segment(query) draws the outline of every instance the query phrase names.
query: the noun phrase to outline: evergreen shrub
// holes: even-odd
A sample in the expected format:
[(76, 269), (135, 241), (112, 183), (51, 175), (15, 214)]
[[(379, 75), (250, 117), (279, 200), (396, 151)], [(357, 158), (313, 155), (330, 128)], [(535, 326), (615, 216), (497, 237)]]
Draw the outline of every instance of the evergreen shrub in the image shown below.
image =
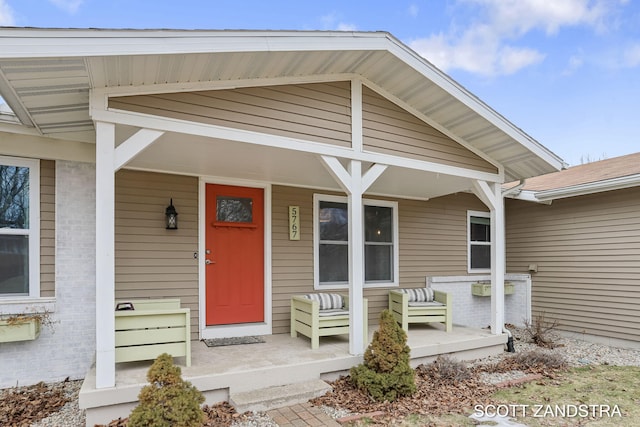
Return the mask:
[(205, 399), (201, 392), (194, 387), (191, 383), (182, 379), (181, 374), (181, 369), (173, 364), (172, 356), (163, 352), (154, 362), (147, 374), (147, 379), (150, 384), (142, 388), (139, 397), (140, 404), (132, 412), (129, 418), (128, 427), (198, 427), (202, 425), (204, 414), (200, 406)]
[(374, 332), (374, 337), (364, 354), (364, 363), (351, 368), (350, 374), (353, 384), (362, 391), (366, 392), (377, 401), (394, 401), (400, 397), (413, 394), (416, 390), (414, 370), (409, 365), (410, 347), (406, 344), (407, 338), (406, 333), (396, 322), (389, 310), (384, 310), (381, 314), (379, 329)]

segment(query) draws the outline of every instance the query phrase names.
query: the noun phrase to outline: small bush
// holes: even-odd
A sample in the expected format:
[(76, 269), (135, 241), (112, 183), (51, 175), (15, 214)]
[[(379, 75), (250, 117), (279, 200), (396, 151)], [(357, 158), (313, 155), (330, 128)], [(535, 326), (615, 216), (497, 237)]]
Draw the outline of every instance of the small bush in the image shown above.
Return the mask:
[(200, 406), (205, 400), (203, 395), (189, 382), (181, 379), (181, 369), (173, 364), (171, 356), (165, 353), (157, 358), (147, 373), (147, 378), (150, 384), (142, 388), (139, 396), (140, 404), (132, 411), (127, 427), (140, 427), (144, 426), (163, 427), (200, 427), (203, 421), (204, 414)]
[(512, 356), (515, 363), (522, 367), (521, 370), (535, 370), (539, 369), (554, 370), (558, 370), (567, 367), (567, 363), (562, 355), (539, 350), (535, 350), (523, 353), (518, 353)]
[(380, 325), (365, 353), (363, 363), (351, 369), (351, 380), (358, 389), (366, 392), (374, 399), (378, 401), (395, 401), (398, 397), (413, 394), (416, 389), (414, 372), (409, 363), (410, 350), (406, 343), (406, 333), (402, 330), (388, 310), (384, 310), (381, 314)]
[(557, 328), (558, 324), (557, 320), (553, 320), (552, 322), (546, 320), (544, 312), (536, 316), (534, 321), (525, 320), (525, 331), (530, 337), (533, 343), (544, 348), (553, 348), (556, 346), (550, 334), (553, 330)]
[(471, 370), (467, 367), (465, 363), (454, 359), (449, 356), (443, 356), (441, 355), (431, 364), (427, 366), (422, 365), (423, 371), (434, 381), (440, 383), (460, 383), (473, 377)]

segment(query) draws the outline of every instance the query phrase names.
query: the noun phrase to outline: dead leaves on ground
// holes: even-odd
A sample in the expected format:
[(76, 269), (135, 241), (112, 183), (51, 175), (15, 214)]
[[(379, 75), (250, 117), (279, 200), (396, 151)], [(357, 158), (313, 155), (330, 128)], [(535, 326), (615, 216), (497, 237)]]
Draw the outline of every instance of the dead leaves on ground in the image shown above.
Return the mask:
[(57, 411), (70, 400), (65, 396), (64, 387), (66, 381), (62, 383), (50, 384), (46, 384), (42, 382), (31, 386), (6, 389), (0, 391), (0, 425), (4, 426), (7, 425), (20, 427), (29, 425), (44, 418)]

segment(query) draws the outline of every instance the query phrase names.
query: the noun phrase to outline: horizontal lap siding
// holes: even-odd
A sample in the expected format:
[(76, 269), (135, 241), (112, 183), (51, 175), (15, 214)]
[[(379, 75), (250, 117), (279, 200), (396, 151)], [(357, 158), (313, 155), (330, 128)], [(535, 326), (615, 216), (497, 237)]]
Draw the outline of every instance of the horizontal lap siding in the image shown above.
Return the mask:
[[(182, 308), (190, 308), (192, 340), (198, 339), (198, 260), (193, 258), (198, 249), (198, 179), (193, 177), (121, 170), (116, 175), (116, 252), (115, 256), (116, 270), (116, 300), (124, 300), (142, 298), (180, 298)], [(178, 213), (178, 230), (165, 230), (165, 212), (171, 198)]]
[(43, 160), (40, 163), (40, 243), (40, 295), (43, 297), (55, 297), (55, 161)]
[(637, 309), (640, 303), (640, 195), (639, 187), (553, 201), (552, 205), (541, 205), (511, 200), (507, 200), (507, 262), (509, 271), (527, 271), (529, 264), (538, 264), (538, 273), (532, 273), (532, 307), (534, 315), (544, 313), (547, 318), (556, 319), (564, 330), (622, 339), (640, 340), (640, 313)]
[(497, 168), (453, 140), (388, 100), (369, 89), (363, 88), (363, 129), (364, 147), (368, 151), (433, 162), (487, 172), (496, 173)]
[[(425, 277), (435, 275), (466, 275), (466, 227), (467, 209), (484, 210), (483, 205), (475, 196), (468, 194), (459, 194), (426, 201), (398, 200), (399, 217), (400, 285), (407, 287), (420, 287), (425, 285)], [(290, 299), (292, 295), (313, 292), (313, 193), (328, 193), (308, 189), (274, 186), (272, 192), (272, 202), (273, 233), (272, 244), (273, 266), (272, 274), (273, 300), (273, 333), (289, 333), (290, 323)], [(380, 312), (388, 306), (388, 288), (369, 288), (364, 292), (369, 301), (369, 321), (377, 324)], [(288, 209), (290, 205), (299, 206), (301, 219), (301, 241), (288, 240)], [(346, 288), (335, 292), (348, 293)]]
[[(313, 190), (292, 187), (274, 186), (272, 190), (272, 258), (273, 330), (274, 334), (290, 332), (290, 297), (295, 295), (313, 292), (313, 229), (312, 225), (313, 213)], [(288, 209), (291, 205), (300, 207), (300, 241), (289, 241)]]
[(227, 90), (133, 96), (115, 98), (110, 100), (108, 107), (203, 123), (235, 128), (341, 146), (350, 147), (351, 141), (350, 84), (346, 82), (276, 86)]

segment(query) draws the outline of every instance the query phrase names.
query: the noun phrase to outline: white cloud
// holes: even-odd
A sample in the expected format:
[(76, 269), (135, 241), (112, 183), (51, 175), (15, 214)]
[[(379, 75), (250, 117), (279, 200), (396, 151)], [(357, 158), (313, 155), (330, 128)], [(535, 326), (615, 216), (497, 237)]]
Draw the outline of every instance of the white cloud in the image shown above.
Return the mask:
[(49, 2), (53, 4), (57, 7), (71, 14), (75, 14), (83, 3), (85, 0), (49, 0)]
[(485, 27), (478, 27), (473, 31), (469, 31), (459, 40), (452, 42), (443, 34), (436, 35), (429, 38), (416, 40), (410, 43), (411, 47), (445, 72), (452, 69), (459, 69), (484, 76), (507, 75), (515, 73), (521, 69), (540, 62), (544, 59), (544, 54), (532, 49), (515, 47), (501, 44), (499, 39)]
[(7, 4), (5, 0), (0, 0), (0, 26), (15, 26), (15, 21), (13, 11), (9, 5)]
[(354, 24), (342, 22), (340, 17), (335, 13), (331, 13), (321, 17), (320, 19), (325, 30), (351, 31), (356, 31), (358, 27)]
[(628, 47), (625, 51), (624, 50), (622, 65), (629, 67), (635, 67), (640, 65), (640, 43)]
[(566, 68), (562, 73), (563, 76), (568, 76), (572, 75), (576, 71), (584, 65), (584, 60), (581, 56), (575, 55), (574, 55), (569, 58), (568, 64)]
[(486, 12), (497, 32), (507, 35), (521, 35), (535, 29), (543, 30), (548, 34), (556, 34), (560, 27), (567, 26), (586, 25), (596, 27), (603, 25), (602, 20), (609, 14), (611, 1), (601, 0), (556, 0), (552, 1), (546, 0), (464, 0), (465, 2), (476, 4), (485, 8)]
[[(606, 0), (457, 0), (458, 10), (467, 13), (456, 18), (456, 26), (451, 26), (447, 32), (409, 42), (410, 46), (420, 54), (444, 70), (459, 69), (486, 76), (506, 75), (515, 73), (526, 67), (542, 62), (546, 54), (530, 47), (516, 45), (516, 41), (531, 31), (541, 31), (548, 35), (554, 35), (564, 26), (586, 26), (599, 31), (606, 31), (605, 21), (615, 6), (615, 2)], [(628, 0), (619, 0), (619, 4), (623, 4)], [(465, 18), (470, 22), (463, 22)]]

